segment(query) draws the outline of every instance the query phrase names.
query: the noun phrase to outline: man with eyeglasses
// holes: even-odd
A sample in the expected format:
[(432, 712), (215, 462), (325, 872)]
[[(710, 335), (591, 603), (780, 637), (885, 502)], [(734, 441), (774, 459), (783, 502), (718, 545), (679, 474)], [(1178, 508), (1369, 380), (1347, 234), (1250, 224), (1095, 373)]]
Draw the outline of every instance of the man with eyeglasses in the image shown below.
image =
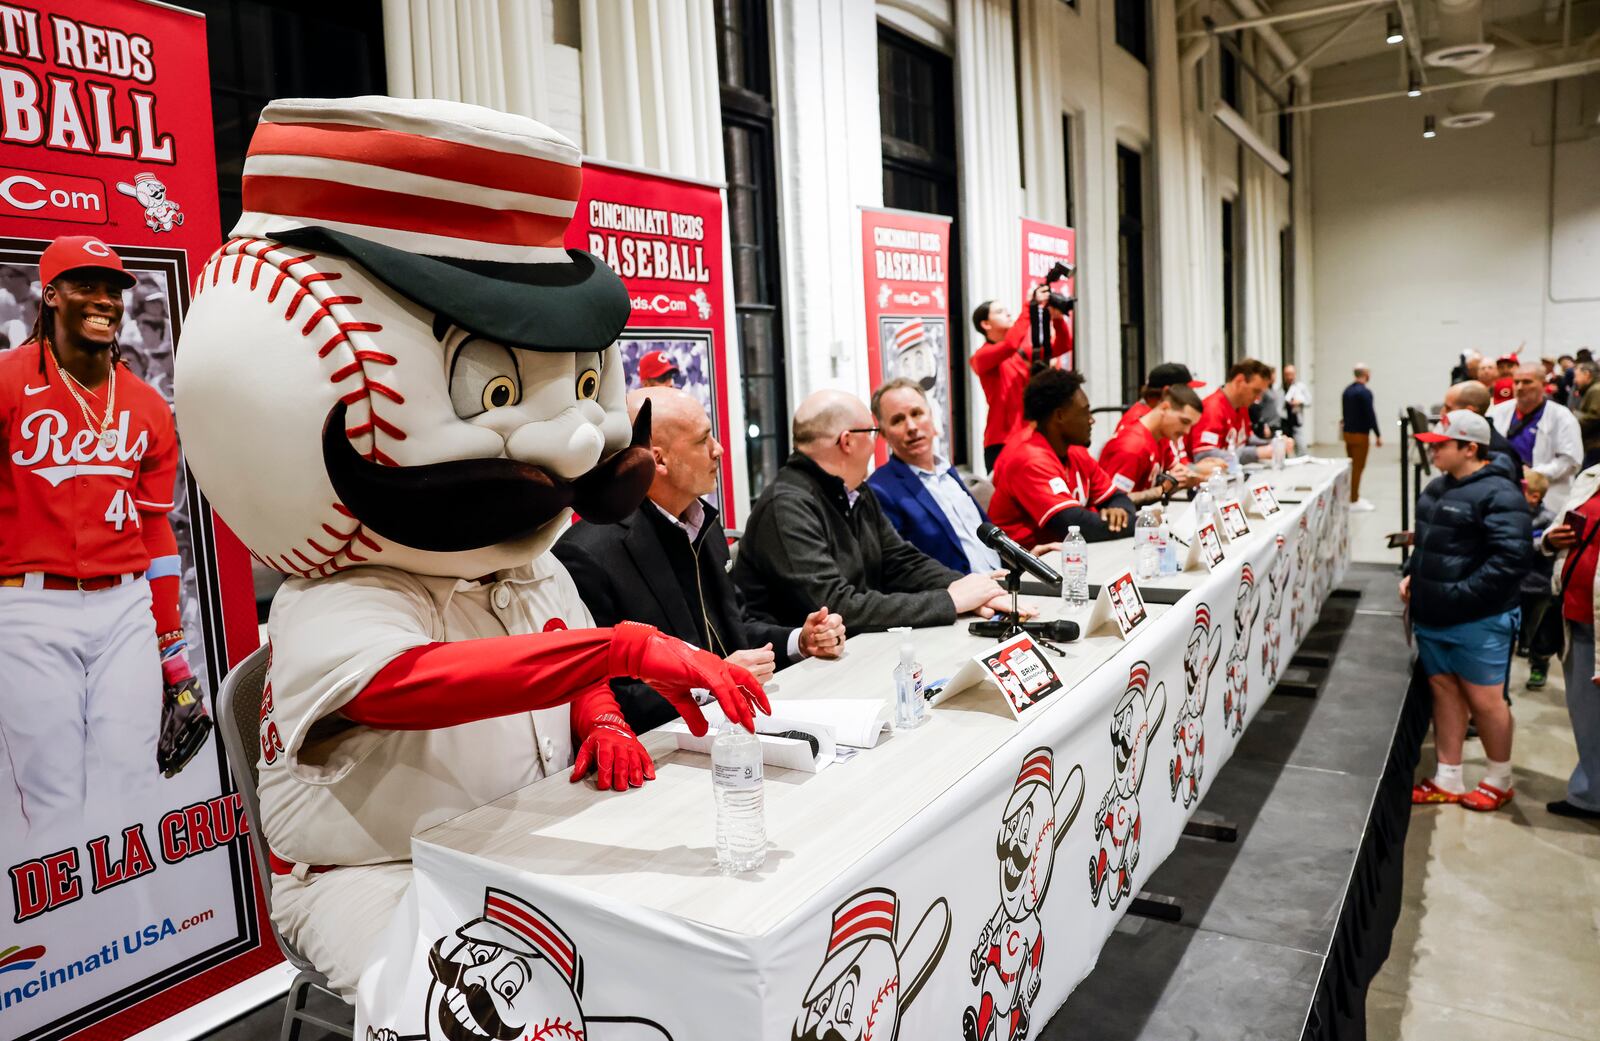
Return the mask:
[(877, 632), (893, 627), (948, 625), (967, 612), (989, 617), (1009, 601), (991, 572), (963, 575), (934, 560), (903, 539), (887, 519), (871, 490), (863, 486), (874, 459), (876, 427), (865, 403), (843, 391), (827, 390), (814, 393), (800, 404), (793, 419), (794, 452), (754, 507), (732, 571), (735, 582), (751, 613), (782, 625), (799, 625), (823, 604), (847, 619), (852, 632)]

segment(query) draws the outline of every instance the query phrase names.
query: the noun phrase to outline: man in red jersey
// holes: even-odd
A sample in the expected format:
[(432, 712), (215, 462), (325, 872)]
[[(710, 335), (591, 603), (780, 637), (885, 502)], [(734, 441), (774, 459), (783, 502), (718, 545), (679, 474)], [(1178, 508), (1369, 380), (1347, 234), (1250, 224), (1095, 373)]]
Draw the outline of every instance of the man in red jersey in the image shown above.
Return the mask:
[(1099, 465), (1111, 478), (1114, 487), (1128, 494), (1136, 506), (1181, 489), (1199, 484), (1200, 475), (1187, 467), (1170, 463), (1174, 443), (1181, 444), (1188, 431), (1201, 415), (1202, 404), (1197, 394), (1186, 384), (1171, 384), (1166, 386), (1156, 407), (1137, 419), (1120, 427), (1113, 437), (1101, 450)]
[(1065, 538), (1070, 527), (1077, 526), (1086, 541), (1095, 542), (1132, 536), (1129, 518), (1134, 506), (1125, 493), (1119, 492), (1087, 449), (1094, 423), (1080, 373), (1049, 368), (1030, 379), (1023, 394), (1023, 416), (1030, 424), (1014, 433), (999, 458), (993, 478), (995, 487), (989, 510), (991, 519), (1026, 548)]
[[(1210, 458), (1235, 459), (1240, 462), (1254, 462), (1257, 457), (1256, 446), (1266, 442), (1252, 436), (1249, 407), (1260, 399), (1273, 381), (1274, 369), (1262, 362), (1246, 357), (1230, 367), (1226, 382), (1205, 399), (1201, 418), (1189, 431), (1186, 441), (1190, 456), (1198, 463)], [(1288, 453), (1293, 454), (1292, 440), (1288, 446)]]
[(35, 833), (101, 814), (101, 799), (136, 799), (158, 772), (175, 775), (202, 746), (212, 725), (187, 662), (179, 602), (181, 561), (167, 514), (173, 505), (179, 453), (173, 418), (165, 399), (121, 364), (116, 339), (123, 315), (123, 292), (135, 282), (113, 250), (93, 236), (62, 236), (47, 248), (40, 261), (41, 309), (32, 337), (18, 349), (0, 354), (0, 676), (0, 719), (28, 827)]

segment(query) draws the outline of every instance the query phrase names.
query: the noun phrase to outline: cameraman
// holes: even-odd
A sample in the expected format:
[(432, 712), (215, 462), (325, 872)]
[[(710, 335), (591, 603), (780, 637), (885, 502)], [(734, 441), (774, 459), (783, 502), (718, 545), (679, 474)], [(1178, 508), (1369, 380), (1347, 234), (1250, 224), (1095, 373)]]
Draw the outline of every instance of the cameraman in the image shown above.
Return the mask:
[[(1065, 318), (1075, 307), (1075, 298), (1053, 293), (1046, 282), (1035, 288), (1024, 304), (1022, 315), (1014, 315), (995, 299), (980, 304), (973, 313), (973, 325), (986, 342), (973, 353), (969, 363), (978, 377), (989, 409), (984, 432), (984, 465), (992, 473), (1001, 449), (1022, 421), (1022, 393), (1037, 364), (1041, 367), (1061, 358), (1070, 370), (1074, 338)], [(1036, 359), (1031, 313), (1032, 306), (1041, 307), (1048, 316), (1049, 335)], [(1070, 270), (1059, 264), (1049, 274), (1055, 277), (1068, 277)]]

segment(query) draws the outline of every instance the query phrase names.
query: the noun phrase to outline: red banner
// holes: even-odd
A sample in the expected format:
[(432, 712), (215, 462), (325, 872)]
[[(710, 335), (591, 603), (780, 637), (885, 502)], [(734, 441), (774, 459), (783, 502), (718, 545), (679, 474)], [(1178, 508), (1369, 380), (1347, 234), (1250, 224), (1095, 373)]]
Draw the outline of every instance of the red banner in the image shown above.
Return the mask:
[[(868, 365), (870, 390), (897, 376), (912, 379), (924, 388), (940, 429), (936, 450), (947, 458), (951, 455), (950, 433), (952, 429), (948, 278), (951, 219), (942, 216), (902, 211), (862, 208), (862, 236)], [(880, 465), (887, 458), (887, 448), (880, 438), (877, 453)]]
[[(83, 698), (82, 691), (30, 690), (25, 701), (0, 697), (0, 730), (12, 753), (0, 758), (0, 840), (12, 908), (0, 920), (0, 1036), (31, 1041), (81, 1036), (116, 1041), (152, 1025), (280, 961), (258, 899), (237, 795), (216, 734), (182, 771), (167, 779), (156, 768), (156, 748), (108, 751), (99, 744), (128, 735), (97, 733), (93, 710), (85, 719), (89, 740), (40, 751), (42, 756), (80, 758), (89, 783), (81, 818), (30, 819), (25, 804), (41, 783), (21, 754), (17, 713), (34, 713), (53, 698)], [(191, 277), (221, 240), (204, 18), (160, 4), (120, 0), (0, 2), (0, 348), (16, 348), (29, 338), (39, 309), (38, 258), (51, 239), (62, 234), (96, 234), (118, 252), (137, 282), (126, 294), (118, 345), (129, 369), (171, 401), (173, 352), (190, 298)], [(179, 476), (171, 518), (183, 562), (181, 606), (192, 668), (211, 695), (228, 668), (256, 646), (257, 630), (248, 557), (218, 524), (185, 476)], [(147, 692), (150, 718), (160, 716), (160, 686)], [(112, 778), (116, 762), (147, 763)], [(102, 680), (90, 677), (89, 704)]]
[[(720, 188), (649, 172), (586, 161), (582, 189), (565, 245), (593, 252), (617, 272), (631, 294), (631, 318), (619, 342), (628, 389), (669, 383), (697, 397), (712, 420), (713, 436), (725, 446), (737, 434), (729, 429), (726, 345), (728, 314), (724, 311), (723, 194)], [(731, 453), (722, 456), (722, 490), (719, 505), (725, 526), (734, 527)]]
[[(1058, 262), (1076, 266), (1075, 230), (1021, 217), (1021, 262), (1022, 266), (1021, 299), (1025, 300)], [(1056, 354), (1056, 363), (1061, 367), (1069, 369), (1074, 365), (1075, 351), (1070, 350)], [(1069, 296), (1073, 294), (1073, 279), (1068, 278), (1052, 283), (1052, 288)], [(1075, 333), (1074, 316), (1069, 314), (1066, 318), (1067, 327)], [(1020, 317), (1026, 319), (1025, 313)]]

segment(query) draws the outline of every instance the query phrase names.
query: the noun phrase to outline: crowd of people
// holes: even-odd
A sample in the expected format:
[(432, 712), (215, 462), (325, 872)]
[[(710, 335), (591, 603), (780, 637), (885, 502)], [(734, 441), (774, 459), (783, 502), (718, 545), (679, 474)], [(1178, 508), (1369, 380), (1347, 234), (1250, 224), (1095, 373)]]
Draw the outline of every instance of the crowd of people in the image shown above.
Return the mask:
[[(1587, 351), (1534, 362), (1510, 354), (1491, 360), (1471, 351), (1463, 355), (1434, 430), (1414, 435), (1428, 446), (1429, 460), (1441, 473), (1422, 490), (1413, 545), (1400, 584), (1431, 693), (1437, 762), (1434, 774), (1413, 786), (1414, 804), (1457, 803), (1477, 811), (1497, 810), (1513, 800), (1512, 757), (1514, 722), (1508, 688), (1513, 655), (1528, 657), (1528, 689), (1543, 688), (1552, 658), (1560, 654), (1568, 709), (1579, 754), (1564, 797), (1546, 804), (1553, 815), (1600, 820), (1600, 665), (1595, 656), (1595, 570), (1600, 548), (1600, 394), (1592, 394), (1597, 366)], [(1489, 763), (1484, 776), (1470, 790), (1463, 779), (1463, 747), (1474, 729)]]

